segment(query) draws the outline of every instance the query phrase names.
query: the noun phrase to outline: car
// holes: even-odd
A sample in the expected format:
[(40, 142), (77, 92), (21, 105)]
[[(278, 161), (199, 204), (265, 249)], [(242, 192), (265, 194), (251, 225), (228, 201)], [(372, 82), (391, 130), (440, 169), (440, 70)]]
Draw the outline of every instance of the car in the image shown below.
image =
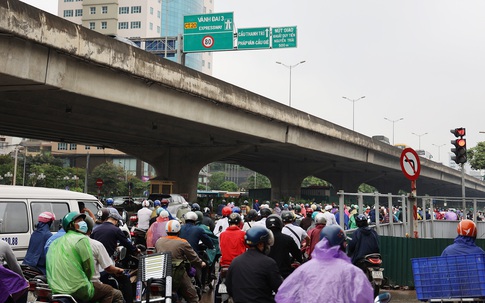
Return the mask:
[(126, 197), (121, 196), (123, 197), (113, 197), (113, 202), (114, 206), (125, 206), (130, 205), (136, 202), (135, 201), (132, 197)]
[(182, 205), (183, 202), (187, 203), (187, 202), (184, 197), (178, 194), (169, 194), (153, 193), (149, 195), (148, 200), (154, 201), (156, 200), (160, 200), (160, 201), (164, 198), (168, 198), (170, 201), (168, 208), (168, 211), (174, 216), (176, 215), (178, 210)]

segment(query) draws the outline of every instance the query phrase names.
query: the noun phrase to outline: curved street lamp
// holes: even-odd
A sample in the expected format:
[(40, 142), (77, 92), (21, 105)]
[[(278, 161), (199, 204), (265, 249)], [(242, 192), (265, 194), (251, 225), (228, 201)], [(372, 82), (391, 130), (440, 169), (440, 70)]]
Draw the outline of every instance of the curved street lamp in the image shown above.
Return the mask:
[(354, 132), (355, 128), (355, 102), (356, 102), (366, 97), (364, 96), (363, 96), (359, 98), (355, 99), (351, 99), (344, 96), (342, 98), (352, 102), (353, 108), (353, 116), (352, 120), (353, 120), (352, 125), (352, 129)]
[(291, 103), (292, 95), (291, 91), (292, 87), (292, 69), (301, 64), (305, 63), (306, 61), (304, 60), (292, 65), (287, 65), (281, 62), (278, 62), (277, 60), (276, 64), (279, 64), (284, 66), (288, 68), (289, 68), (290, 73), (289, 74), (289, 105), (291, 108)]
[(412, 134), (418, 136), (419, 139), (418, 150), (421, 150), (421, 137), (429, 133), (426, 133), (428, 132), (421, 134), (417, 134), (413, 132)]
[(405, 118), (401, 118), (394, 120), (389, 119), (386, 117), (384, 117), (384, 119), (389, 121), (392, 122), (392, 142), (393, 146), (395, 144), (394, 141), (394, 124), (399, 121), (403, 120)]

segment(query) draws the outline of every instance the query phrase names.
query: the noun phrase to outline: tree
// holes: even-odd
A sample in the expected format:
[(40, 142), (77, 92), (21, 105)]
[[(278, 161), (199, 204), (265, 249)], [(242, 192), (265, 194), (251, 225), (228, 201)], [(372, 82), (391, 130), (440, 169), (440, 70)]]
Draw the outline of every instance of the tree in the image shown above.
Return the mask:
[(238, 185), (235, 183), (231, 181), (224, 181), (220, 186), (220, 190), (231, 192), (239, 191), (238, 190)]
[(329, 183), (326, 181), (316, 177), (312, 176), (307, 176), (302, 182), (301, 187), (318, 186), (329, 186)]
[(359, 186), (358, 190), (359, 192), (366, 193), (373, 193), (377, 191), (378, 190), (374, 187), (365, 183), (363, 183)]
[(225, 180), (226, 174), (223, 172), (214, 172), (209, 178), (209, 187), (215, 189), (220, 189), (221, 184), (226, 181)]
[(122, 195), (123, 191), (123, 187), (126, 187), (126, 183), (124, 181), (125, 177), (125, 173), (122, 167), (116, 165), (111, 162), (106, 162), (94, 168), (92, 172), (89, 177), (89, 188), (94, 188), (95, 183), (97, 179), (103, 179), (103, 185), (101, 189), (101, 194), (108, 196), (115, 196)]
[(247, 184), (245, 184), (244, 188), (250, 189), (265, 188), (271, 188), (271, 184), (269, 179), (265, 176), (261, 174), (257, 173), (256, 172), (256, 176), (253, 175), (247, 178)]
[(485, 142), (478, 142), (477, 146), (474, 147), (469, 149), (467, 153), (468, 162), (470, 163), (472, 169), (479, 170), (485, 169)]

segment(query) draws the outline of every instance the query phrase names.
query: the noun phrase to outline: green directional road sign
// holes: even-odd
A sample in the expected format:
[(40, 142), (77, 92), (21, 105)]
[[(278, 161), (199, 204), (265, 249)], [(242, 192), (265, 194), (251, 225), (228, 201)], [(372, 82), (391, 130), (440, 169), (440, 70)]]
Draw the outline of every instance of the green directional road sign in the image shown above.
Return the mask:
[(272, 28), (272, 48), (286, 48), (297, 47), (297, 29), (296, 25), (291, 27), (284, 27)]
[(233, 13), (219, 13), (184, 16), (184, 52), (198, 52), (211, 51), (232, 50), (234, 46), (233, 39), (234, 24)]
[(238, 29), (237, 34), (237, 49), (270, 49), (270, 35), (271, 31), (269, 27), (260, 27), (258, 28), (242, 28)]

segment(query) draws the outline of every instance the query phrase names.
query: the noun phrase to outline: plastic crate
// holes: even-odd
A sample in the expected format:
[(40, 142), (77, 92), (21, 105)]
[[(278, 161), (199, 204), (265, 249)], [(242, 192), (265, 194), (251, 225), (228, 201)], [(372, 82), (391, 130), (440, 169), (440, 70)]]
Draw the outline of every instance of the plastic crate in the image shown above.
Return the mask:
[(414, 279), (414, 283), (418, 300), (425, 301), (432, 299), (463, 298), (470, 298), (485, 297), (485, 254), (472, 254), (468, 255), (462, 255), (438, 257), (416, 258), (411, 259)]

